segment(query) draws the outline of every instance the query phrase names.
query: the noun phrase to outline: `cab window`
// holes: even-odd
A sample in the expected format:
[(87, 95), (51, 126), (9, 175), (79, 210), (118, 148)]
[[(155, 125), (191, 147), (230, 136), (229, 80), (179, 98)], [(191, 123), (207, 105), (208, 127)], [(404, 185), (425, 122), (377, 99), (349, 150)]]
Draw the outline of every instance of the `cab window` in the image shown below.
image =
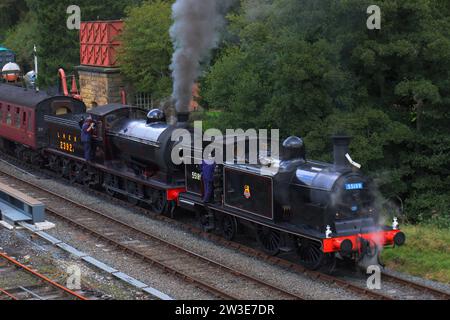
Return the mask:
[(58, 115), (64, 115), (70, 113), (70, 109), (64, 106), (63, 106), (56, 109), (55, 114)]
[(70, 102), (62, 100), (58, 100), (53, 102), (52, 102), (51, 106), (53, 114), (56, 115), (63, 115), (70, 114), (72, 111), (72, 105)]
[(8, 105), (6, 117), (6, 123), (7, 125), (11, 125), (12, 122), (11, 117), (11, 107)]
[(94, 133), (94, 137), (98, 140), (102, 140), (103, 138), (103, 125), (102, 121), (98, 121), (95, 123), (96, 125)]
[(24, 111), (23, 110), (22, 117), (22, 129), (26, 129), (27, 119), (27, 113)]
[(31, 114), (31, 112), (28, 112), (28, 131), (31, 132), (33, 131), (33, 124)]
[(16, 128), (20, 128), (20, 108), (15, 108), (15, 116), (14, 120), (15, 126)]
[(114, 121), (117, 120), (117, 116), (114, 114), (110, 114), (112, 115), (108, 115), (105, 119), (106, 125), (106, 129), (110, 129), (113, 125)]

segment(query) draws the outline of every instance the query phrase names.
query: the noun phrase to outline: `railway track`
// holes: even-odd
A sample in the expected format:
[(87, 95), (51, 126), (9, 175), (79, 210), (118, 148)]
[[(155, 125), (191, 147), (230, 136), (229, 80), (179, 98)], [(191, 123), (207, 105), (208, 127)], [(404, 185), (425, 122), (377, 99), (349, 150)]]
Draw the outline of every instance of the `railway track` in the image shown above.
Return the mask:
[(3, 280), (1, 281), (2, 285), (0, 288), (0, 300), (87, 300), (87, 298), (63, 286), (43, 275), (10, 257), (5, 253), (0, 252), (0, 274)]
[[(99, 211), (90, 208), (42, 187), (3, 172), (0, 173), (7, 175), (9, 179), (15, 179), (14, 187), (28, 193), (32, 192), (32, 196), (45, 199), (47, 213), (58, 218), (99, 239), (108, 243), (119, 250), (141, 259), (153, 266), (157, 266), (167, 272), (173, 274), (219, 298), (235, 300), (242, 299), (253, 299), (255, 296), (242, 296), (239, 289), (244, 287), (255, 289), (248, 291), (258, 292), (261, 299), (289, 299), (304, 300), (302, 296), (215, 261), (179, 246), (167, 240), (158, 237), (107, 215)], [(73, 212), (78, 213), (74, 217)]]
[(437, 289), (404, 279), (394, 275), (386, 273), (382, 273), (382, 278), (385, 280), (392, 282), (401, 286), (405, 286), (421, 292), (429, 294), (443, 300), (450, 300), (450, 294), (446, 292)]
[[(103, 198), (125, 207), (134, 209), (146, 215), (158, 220), (174, 224), (186, 231), (203, 238), (226, 247), (233, 249), (247, 255), (281, 267), (291, 271), (303, 274), (310, 277), (310, 278), (337, 285), (338, 287), (346, 289), (352, 292), (366, 296), (373, 299), (382, 300), (393, 300), (394, 298), (377, 291), (370, 290), (362, 286), (357, 285), (331, 275), (315, 271), (308, 270), (300, 265), (282, 258), (270, 256), (257, 249), (233, 241), (229, 241), (218, 235), (204, 232), (200, 229), (192, 225), (181, 222), (168, 217), (155, 214), (151, 211), (145, 208), (132, 205), (125, 201), (108, 195), (100, 191), (90, 189), (82, 185), (78, 185), (83, 189)], [(383, 279), (423, 292), (426, 292), (440, 299), (450, 300), (450, 294), (424, 285), (394, 276), (389, 274), (383, 273)], [(43, 189), (42, 187), (16, 177), (0, 170), (0, 172), (9, 177), (26, 183), (36, 188)], [(56, 174), (45, 171), (45, 175), (49, 175), (55, 178), (59, 178)], [(58, 197), (62, 197), (61, 196), (49, 190), (44, 191), (49, 192)], [(106, 219), (113, 219), (110, 216)], [(68, 202), (73, 200), (66, 199)], [(37, 170), (33, 166), (32, 169)], [(230, 296), (231, 299), (236, 298)], [(19, 168), (22, 172), (24, 170)]]

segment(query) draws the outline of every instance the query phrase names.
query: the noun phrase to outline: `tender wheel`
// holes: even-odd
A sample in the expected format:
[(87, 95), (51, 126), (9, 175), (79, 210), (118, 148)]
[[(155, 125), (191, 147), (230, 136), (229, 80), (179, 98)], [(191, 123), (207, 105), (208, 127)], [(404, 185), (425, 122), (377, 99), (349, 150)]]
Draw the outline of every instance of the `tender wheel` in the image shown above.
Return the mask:
[(18, 160), (23, 161), (25, 161), (25, 150), (23, 150), (23, 147), (17, 147), (15, 151), (15, 156)]
[(128, 182), (127, 185), (127, 191), (129, 195), (127, 198), (128, 202), (134, 205), (138, 205), (140, 201), (136, 197), (138, 194), (138, 187), (136, 183), (132, 182)]
[(156, 214), (163, 214), (165, 213), (168, 206), (167, 204), (167, 200), (165, 196), (165, 192), (163, 191), (154, 191), (152, 199), (152, 203), (151, 208)]
[(63, 178), (69, 178), (71, 169), (71, 161), (64, 159), (62, 165), (60, 173), (60, 176)]
[(113, 197), (116, 196), (117, 192), (110, 188), (111, 187), (117, 188), (119, 187), (119, 183), (117, 178), (109, 174), (106, 174), (104, 180), (104, 187), (107, 194)]
[(87, 167), (83, 167), (82, 181), (81, 182), (84, 186), (89, 187), (93, 184), (93, 179), (94, 175)]
[(137, 206), (139, 204), (139, 200), (137, 199), (132, 196), (128, 196), (127, 199), (128, 202), (133, 205)]
[(113, 190), (107, 187), (105, 187), (105, 190), (107, 194), (113, 197), (116, 196), (116, 192)]
[(101, 186), (102, 182), (102, 178), (101, 174), (97, 170), (89, 169), (88, 174), (89, 179), (88, 180), (88, 187), (95, 189), (99, 189)]
[(325, 255), (322, 250), (322, 247), (320, 242), (307, 239), (298, 239), (298, 253), (301, 264), (307, 268), (313, 270), (317, 270), (322, 266), (324, 261)]
[(234, 239), (237, 233), (237, 221), (235, 217), (230, 215), (224, 215), (222, 222), (222, 232), (223, 236), (225, 239), (230, 241)]
[(49, 158), (49, 168), (54, 172), (59, 172), (60, 170), (61, 165), (59, 160), (57, 156), (53, 155), (52, 154)]
[(69, 180), (71, 183), (75, 183), (81, 181), (82, 181), (84, 173), (83, 170), (83, 166), (79, 164), (75, 163), (73, 163), (69, 165), (70, 169), (69, 170)]
[(266, 253), (273, 256), (277, 255), (280, 251), (281, 241), (281, 236), (280, 232), (267, 227), (262, 226), (258, 226), (256, 232), (258, 241), (261, 246)]

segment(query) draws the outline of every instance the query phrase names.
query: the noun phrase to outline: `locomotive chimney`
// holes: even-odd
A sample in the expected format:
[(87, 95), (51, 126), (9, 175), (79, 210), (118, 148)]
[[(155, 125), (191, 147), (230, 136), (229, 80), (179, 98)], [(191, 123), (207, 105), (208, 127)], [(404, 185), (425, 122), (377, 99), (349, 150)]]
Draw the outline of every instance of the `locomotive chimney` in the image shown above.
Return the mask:
[(351, 139), (349, 136), (342, 135), (338, 136), (332, 136), (334, 149), (333, 151), (334, 157), (334, 165), (337, 166), (346, 166), (350, 164), (346, 158), (346, 154), (350, 153), (349, 152), (349, 147)]
[(188, 112), (178, 112), (177, 115), (177, 122), (178, 126), (182, 126), (186, 124), (189, 120), (190, 113)]

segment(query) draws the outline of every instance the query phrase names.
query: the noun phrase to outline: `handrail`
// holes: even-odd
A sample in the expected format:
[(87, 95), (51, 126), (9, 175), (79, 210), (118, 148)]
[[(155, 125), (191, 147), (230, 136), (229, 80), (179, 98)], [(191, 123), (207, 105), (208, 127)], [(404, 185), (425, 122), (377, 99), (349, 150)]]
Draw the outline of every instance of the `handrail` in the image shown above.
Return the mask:
[(69, 95), (69, 92), (67, 82), (67, 77), (63, 68), (58, 69), (58, 74), (61, 80), (61, 84), (63, 91), (64, 96), (68, 97), (70, 96), (74, 98), (75, 99), (82, 101), (82, 98), (78, 91), (77, 85), (76, 82), (75, 75), (72, 75), (72, 87)]
[(58, 75), (60, 76), (63, 92), (65, 96), (69, 96), (69, 93), (67, 85), (66, 75), (64, 69), (60, 68), (58, 71)]

